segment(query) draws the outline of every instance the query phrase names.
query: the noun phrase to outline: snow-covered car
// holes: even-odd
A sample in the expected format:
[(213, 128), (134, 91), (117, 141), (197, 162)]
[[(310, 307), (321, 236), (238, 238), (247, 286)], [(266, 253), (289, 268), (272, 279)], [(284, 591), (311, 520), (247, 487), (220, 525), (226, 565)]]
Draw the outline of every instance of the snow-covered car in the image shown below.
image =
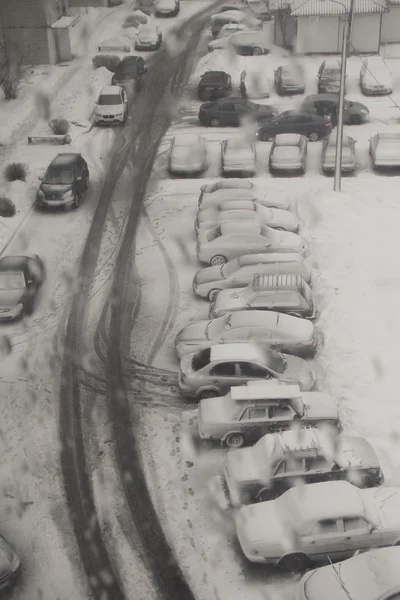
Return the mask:
[[(247, 24), (252, 18), (246, 13), (240, 10), (227, 10), (211, 16), (211, 32), (214, 38), (218, 36), (223, 26), (230, 24)], [(259, 21), (261, 27), (263, 22)]]
[(231, 36), (231, 35), (240, 31), (244, 31), (248, 29), (249, 27), (250, 26), (245, 23), (229, 23), (231, 24), (224, 25), (220, 31), (218, 35), (218, 39), (225, 38)]
[(372, 164), (375, 169), (396, 168), (400, 168), (400, 133), (397, 132), (393, 133), (378, 133), (369, 139), (369, 153), (371, 157)]
[(241, 288), (235, 288), (223, 290), (214, 295), (210, 302), (209, 317), (215, 318), (231, 312), (246, 310), (273, 310), (299, 317), (313, 319), (315, 315), (315, 303), (311, 289), (301, 276), (296, 274), (284, 275), (256, 274), (248, 286)]
[(271, 253), (269, 254), (246, 254), (232, 260), (221, 266), (206, 267), (197, 271), (193, 279), (192, 285), (194, 293), (202, 297), (212, 300), (216, 293), (222, 290), (236, 288), (245, 287), (253, 282), (254, 276), (258, 274), (282, 275), (291, 274), (297, 274), (302, 276), (306, 283), (311, 284), (311, 271), (301, 255), (297, 253)]
[(225, 223), (207, 231), (199, 231), (196, 248), (197, 255), (200, 261), (211, 266), (222, 265), (230, 260), (246, 253), (253, 254), (279, 252), (297, 252), (301, 254), (305, 254), (305, 246), (303, 241), (297, 234), (284, 231), (279, 231), (268, 226), (253, 222), (238, 221), (238, 222)]
[(266, 434), (254, 446), (245, 449), (231, 450), (225, 455), (224, 468), (224, 478), (231, 504), (235, 506), (250, 504), (255, 502), (271, 500), (281, 495), (288, 489), (300, 483), (315, 483), (332, 480), (342, 480), (349, 481), (358, 487), (376, 487), (384, 481), (378, 457), (369, 441), (363, 437), (336, 435), (332, 432), (308, 427)]
[(242, 96), (252, 99), (258, 99), (269, 98), (270, 94), (270, 83), (267, 75), (261, 71), (250, 71), (242, 70), (240, 77), (240, 89)]
[(227, 392), (232, 386), (240, 385), (252, 380), (262, 380), (285, 384), (297, 384), (302, 391), (309, 391), (315, 386), (316, 378), (314, 371), (306, 361), (300, 357), (276, 352), (264, 345), (251, 342), (243, 343), (236, 343), (218, 344), (197, 352), (189, 353), (183, 356), (180, 362), (179, 387), (181, 391), (185, 396), (198, 399), (219, 396)]
[(212, 208), (205, 208), (198, 211), (195, 222), (195, 231), (210, 229), (217, 225), (228, 222), (237, 221), (252, 221), (267, 225), (275, 229), (280, 229), (297, 233), (299, 227), (299, 223), (295, 214), (287, 210), (270, 208), (256, 202), (246, 200), (242, 201), (232, 200), (228, 200)]
[(400, 545), (400, 488), (382, 487), (378, 488), (360, 489), (346, 481), (331, 481), (293, 487), (277, 499), (243, 507), (239, 509), (236, 520), (237, 533), (240, 545), (245, 556), (250, 562), (275, 564), (288, 571), (304, 571), (312, 561), (324, 560), (328, 557), (335, 561), (352, 556), (357, 550)]
[(229, 23), (223, 26), (218, 35), (217, 38), (209, 42), (208, 47), (208, 52), (211, 52), (215, 50), (224, 49), (229, 46), (229, 38), (234, 34), (242, 31), (246, 31), (253, 28), (256, 28), (261, 25), (260, 21), (256, 19), (254, 20), (250, 19), (245, 22), (237, 23)]
[(362, 57), (362, 65), (360, 71), (360, 86), (363, 94), (372, 96), (377, 95), (386, 95), (392, 93), (393, 89), (393, 77), (386, 63), (381, 56)]
[(335, 401), (329, 394), (320, 392), (301, 392), (298, 385), (275, 385), (268, 382), (251, 381), (244, 385), (233, 387), (225, 396), (212, 398), (204, 398), (199, 401), (197, 424), (200, 439), (219, 442), (231, 448), (238, 448), (256, 443), (265, 433), (290, 429), (296, 424), (300, 426), (322, 426), (326, 428), (339, 429), (340, 425), (337, 406)]
[[(324, 173), (331, 173), (335, 171), (336, 151), (336, 143), (337, 139), (336, 132), (335, 132), (323, 140), (321, 156), (321, 168)], [(353, 173), (355, 170), (357, 165), (355, 148), (356, 142), (352, 137), (345, 135), (344, 134), (342, 142), (341, 171), (343, 173)]]
[(224, 176), (232, 176), (253, 177), (256, 171), (256, 152), (255, 145), (256, 144), (233, 138), (224, 140), (221, 144), (221, 171)]
[(269, 19), (271, 16), (270, 12), (266, 4), (261, 0), (245, 0), (245, 3), (254, 14), (256, 16), (263, 20), (265, 19)]
[(231, 343), (252, 341), (261, 343), (276, 351), (297, 355), (309, 354), (315, 350), (316, 344), (316, 337), (314, 327), (311, 321), (271, 311), (239, 311), (232, 313), (228, 313), (218, 318), (191, 323), (182, 329), (175, 338), (175, 352), (180, 359), (186, 354), (199, 351), (217, 344)]
[(217, 50), (221, 50), (227, 48), (229, 44), (228, 40), (229, 40), (230, 35), (234, 34), (232, 33), (231, 32), (229, 36), (219, 37), (217, 39), (209, 41), (207, 48), (209, 53)]
[(60, 208), (69, 206), (76, 209), (80, 206), (82, 198), (89, 185), (89, 169), (87, 163), (80, 153), (74, 152), (60, 153), (51, 161), (44, 174), (39, 176), (41, 183), (37, 192), (37, 208)]
[(252, 30), (236, 33), (229, 37), (228, 45), (240, 55), (251, 55), (258, 56), (269, 53), (273, 42), (269, 33), (269, 32), (263, 29), (261, 30), (252, 29)]
[[(305, 97), (300, 106), (300, 112), (315, 113), (323, 117), (327, 117), (332, 121), (334, 115), (336, 116), (334, 120), (336, 121), (339, 107), (339, 95), (336, 93), (323, 93), (319, 94), (312, 94)], [(351, 101), (345, 98), (344, 103), (343, 120), (344, 124), (353, 125), (360, 125), (368, 121), (369, 117), (369, 109), (363, 104), (359, 102)]]
[(271, 194), (249, 181), (241, 179), (226, 179), (202, 186), (198, 202), (198, 208), (209, 208), (214, 207), (226, 201), (256, 201), (264, 206), (287, 210), (291, 208), (290, 202), (287, 196), (280, 194), (275, 191)]
[(303, 94), (305, 91), (305, 80), (303, 71), (299, 65), (291, 64), (289, 63), (278, 67), (274, 74), (274, 82), (276, 91), (280, 95)]
[(170, 173), (177, 174), (195, 175), (204, 171), (207, 167), (207, 156), (205, 140), (200, 136), (193, 134), (181, 134), (173, 137), (171, 141), (168, 160), (168, 168)]
[(178, 15), (180, 11), (180, 0), (156, 0), (156, 9), (155, 13), (157, 17), (168, 16), (174, 17)]
[(336, 564), (332, 564), (308, 571), (302, 578), (298, 584), (296, 600), (321, 600), (321, 590), (324, 590), (323, 599), (329, 600), (400, 600), (400, 576), (399, 572), (400, 556), (400, 547), (387, 547), (378, 549), (373, 549)]
[(127, 95), (124, 89), (120, 86), (106, 86), (101, 91), (96, 103), (94, 118), (95, 123), (98, 124), (124, 123), (127, 117), (128, 103)]
[(150, 21), (147, 23), (139, 26), (137, 32), (135, 42), (135, 50), (156, 50), (161, 47), (162, 39), (162, 33), (160, 27), (152, 21)]
[(24, 316), (32, 314), (35, 305), (35, 301), (40, 288), (44, 282), (45, 272), (44, 264), (38, 256), (34, 254), (25, 256), (11, 255), (0, 258), (0, 323), (15, 320)]
[(269, 157), (269, 170), (272, 175), (292, 173), (304, 174), (306, 170), (307, 142), (307, 138), (303, 135), (289, 133), (287, 134), (280, 134), (276, 135), (272, 144)]

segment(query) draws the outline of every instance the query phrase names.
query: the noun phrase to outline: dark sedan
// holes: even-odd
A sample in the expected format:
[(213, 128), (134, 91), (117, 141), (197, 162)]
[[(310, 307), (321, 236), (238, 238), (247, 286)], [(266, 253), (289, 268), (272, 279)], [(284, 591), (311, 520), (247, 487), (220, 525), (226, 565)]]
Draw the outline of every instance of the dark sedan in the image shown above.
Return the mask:
[(33, 311), (36, 296), (45, 278), (45, 271), (44, 266), (40, 258), (36, 255), (30, 255), (26, 256), (7, 256), (0, 259), (0, 322), (13, 321), (25, 314), (30, 315)]
[(326, 117), (322, 117), (309, 113), (301, 113), (294, 111), (285, 111), (270, 121), (262, 124), (258, 131), (257, 136), (260, 141), (271, 141), (277, 134), (290, 133), (295, 133), (305, 135), (311, 141), (315, 141), (327, 137), (332, 131), (332, 122)]
[(121, 85), (136, 82), (136, 89), (139, 89), (143, 78), (147, 70), (144, 59), (142, 57), (134, 56), (130, 56), (122, 59), (115, 72), (112, 78), (111, 85)]
[(212, 100), (228, 96), (232, 90), (232, 83), (230, 75), (223, 71), (206, 71), (201, 77), (198, 86), (198, 96), (200, 100)]
[(209, 102), (201, 105), (198, 116), (200, 123), (205, 126), (217, 127), (222, 126), (240, 126), (246, 117), (258, 122), (270, 121), (280, 113), (276, 107), (268, 105), (260, 105), (252, 102), (244, 98), (231, 96), (213, 102)]

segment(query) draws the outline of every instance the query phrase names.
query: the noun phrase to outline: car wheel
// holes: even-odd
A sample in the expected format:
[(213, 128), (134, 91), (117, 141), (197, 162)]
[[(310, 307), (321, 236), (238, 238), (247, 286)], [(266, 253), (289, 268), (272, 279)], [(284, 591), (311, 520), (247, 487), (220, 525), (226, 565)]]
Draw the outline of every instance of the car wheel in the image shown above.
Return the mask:
[(272, 135), (265, 132), (264, 132), (260, 134), (260, 140), (263, 141), (267, 142), (272, 140), (273, 138), (273, 136), (270, 136)]
[(361, 115), (355, 114), (357, 115), (352, 115), (350, 119), (349, 120), (349, 124), (352, 125), (361, 125), (363, 122)]
[(210, 398), (218, 397), (218, 392), (214, 391), (216, 390), (203, 390), (198, 396), (199, 400)]
[(207, 298), (211, 303), (220, 290), (220, 289), (215, 288), (209, 291)]
[(24, 314), (28, 316), (32, 315), (34, 307), (34, 302), (32, 298), (28, 299), (30, 300), (27, 300), (25, 304), (24, 303), (23, 314)]
[(79, 193), (77, 192), (75, 192), (75, 195), (73, 201), (73, 205), (75, 209), (79, 208), (79, 207), (81, 203), (81, 197)]
[(212, 118), (210, 121), (210, 126), (213, 127), (219, 127), (220, 125), (220, 120), (217, 118)]
[(286, 572), (293, 573), (297, 573), (305, 571), (309, 565), (309, 560), (307, 556), (303, 554), (298, 553), (296, 554), (291, 554), (284, 557), (279, 561), (278, 565), (281, 570)]
[(309, 140), (313, 142), (318, 141), (319, 137), (319, 136), (318, 132), (311, 132), (309, 135)]
[(216, 255), (212, 257), (210, 261), (210, 266), (220, 266), (224, 265), (227, 261), (227, 258), (222, 255)]
[(241, 448), (245, 443), (245, 438), (243, 434), (239, 433), (230, 433), (226, 438), (225, 443), (227, 447), (232, 448)]
[(253, 48), (253, 55), (255, 56), (259, 56), (263, 54), (263, 52), (262, 48), (258, 47), (254, 47), (256, 48)]

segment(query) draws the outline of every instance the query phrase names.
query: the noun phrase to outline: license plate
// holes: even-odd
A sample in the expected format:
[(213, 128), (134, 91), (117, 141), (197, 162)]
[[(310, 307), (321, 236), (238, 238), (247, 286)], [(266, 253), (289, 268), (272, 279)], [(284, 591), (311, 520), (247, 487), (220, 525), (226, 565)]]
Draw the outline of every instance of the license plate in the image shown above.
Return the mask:
[(204, 88), (209, 91), (211, 91), (215, 88), (209, 86), (209, 87)]

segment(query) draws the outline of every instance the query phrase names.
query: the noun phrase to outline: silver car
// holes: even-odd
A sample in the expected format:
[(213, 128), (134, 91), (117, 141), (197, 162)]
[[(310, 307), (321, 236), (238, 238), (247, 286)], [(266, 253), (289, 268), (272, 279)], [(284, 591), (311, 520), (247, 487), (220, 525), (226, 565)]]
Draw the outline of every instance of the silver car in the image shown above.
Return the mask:
[[(336, 133), (333, 133), (322, 141), (321, 168), (324, 174), (333, 173), (335, 169), (336, 153), (336, 144), (337, 138)], [(356, 142), (351, 136), (343, 136), (342, 145), (341, 168), (341, 173), (353, 173), (357, 167), (355, 148)]]
[(207, 154), (205, 141), (203, 137), (192, 134), (183, 134), (172, 137), (169, 153), (168, 162), (169, 173), (176, 174), (196, 175), (204, 171), (207, 167)]
[(290, 133), (288, 134), (280, 134), (276, 135), (271, 147), (269, 159), (269, 170), (271, 174), (282, 174), (293, 173), (304, 174), (306, 170), (307, 142), (307, 138), (303, 135)]
[(246, 254), (231, 260), (222, 266), (214, 266), (201, 269), (195, 274), (192, 285), (194, 293), (211, 301), (220, 290), (235, 288), (245, 287), (252, 282), (256, 274), (284, 275), (289, 274), (301, 275), (305, 282), (311, 284), (311, 271), (301, 255), (297, 253), (271, 253), (269, 254)]
[(256, 169), (256, 151), (255, 144), (233, 138), (224, 140), (221, 144), (221, 173), (225, 176), (240, 175), (243, 177), (251, 177), (255, 175)]
[(254, 341), (264, 344), (276, 351), (298, 355), (311, 354), (316, 348), (316, 336), (313, 324), (307, 320), (271, 311), (238, 311), (234, 313), (228, 313), (216, 319), (200, 321), (187, 325), (177, 335), (175, 339), (175, 352), (180, 359), (186, 354), (199, 351), (217, 344)]
[(374, 600), (400, 600), (400, 576), (399, 572), (400, 556), (400, 547), (389, 547), (379, 549), (373, 549), (342, 562), (325, 566), (309, 571), (303, 576), (298, 585), (297, 600), (321, 600), (321, 590), (324, 590), (323, 600)]
[(213, 266), (222, 265), (232, 259), (240, 256), (246, 253), (250, 253), (295, 252), (305, 254), (305, 246), (303, 241), (297, 234), (289, 232), (276, 230), (267, 226), (252, 222), (239, 221), (240, 222), (225, 223), (207, 231), (199, 231), (196, 248), (197, 256), (201, 262)]
[(250, 71), (242, 70), (240, 77), (240, 89), (242, 96), (251, 99), (258, 99), (269, 98), (270, 94), (270, 83), (266, 74), (261, 71)]
[(148, 23), (140, 25), (138, 28), (135, 41), (135, 50), (156, 50), (161, 47), (162, 39), (162, 34), (161, 30), (158, 25), (151, 21), (148, 22)]
[(179, 387), (185, 396), (200, 399), (207, 397), (219, 396), (229, 391), (232, 386), (242, 385), (248, 381), (262, 379), (277, 383), (298, 384), (302, 391), (309, 391), (314, 387), (316, 379), (314, 371), (305, 360), (296, 356), (281, 354), (259, 344), (251, 343), (229, 343), (216, 345), (198, 352), (190, 353), (183, 356), (180, 363)]
[(369, 151), (371, 158), (373, 167), (376, 169), (395, 168), (400, 168), (400, 133), (396, 132), (397, 133), (378, 133), (370, 138)]
[(195, 222), (195, 231), (209, 229), (221, 223), (236, 221), (253, 221), (270, 226), (272, 228), (290, 231), (297, 233), (299, 226), (298, 220), (294, 213), (286, 210), (269, 208), (259, 203), (252, 201), (226, 201), (213, 208), (208, 208), (198, 211)]
[(220, 180), (211, 184), (206, 184), (201, 187), (201, 191), (198, 202), (198, 207), (206, 208), (215, 206), (226, 200), (253, 200), (270, 207), (288, 210), (291, 208), (291, 204), (287, 196), (276, 193), (271, 194), (250, 181), (242, 179), (228, 179), (226, 180)]

